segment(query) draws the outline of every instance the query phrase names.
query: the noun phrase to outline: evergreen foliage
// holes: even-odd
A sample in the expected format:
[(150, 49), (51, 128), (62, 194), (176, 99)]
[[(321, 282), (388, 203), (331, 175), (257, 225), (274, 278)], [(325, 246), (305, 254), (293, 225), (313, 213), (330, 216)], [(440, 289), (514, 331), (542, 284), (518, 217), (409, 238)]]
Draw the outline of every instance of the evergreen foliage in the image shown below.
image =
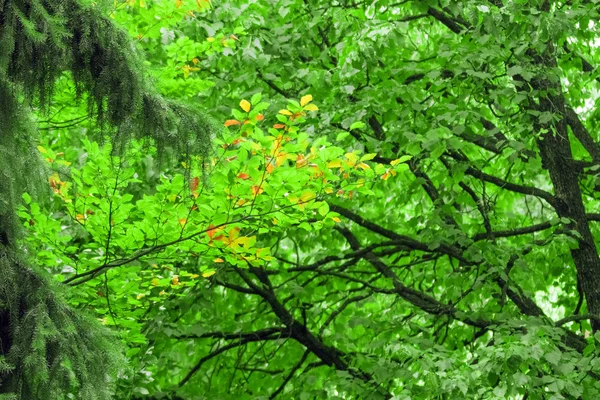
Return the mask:
[(0, 285), (0, 334), (4, 354), (0, 360), (1, 392), (14, 394), (18, 399), (61, 399), (70, 394), (83, 399), (108, 399), (112, 396), (111, 382), (117, 375), (117, 368), (122, 361), (119, 355), (119, 346), (112, 334), (107, 330), (98, 326), (95, 321), (68, 306), (55, 286), (39, 273), (26, 265), (8, 251), (2, 250), (0, 257), (0, 266), (3, 276)]
[(203, 152), (210, 138), (211, 124), (200, 113), (163, 98), (157, 94), (144, 76), (141, 56), (129, 36), (103, 15), (98, 7), (86, 6), (75, 0), (0, 0), (0, 272), (0, 393), (6, 398), (37, 399), (61, 399), (69, 393), (83, 399), (102, 399), (110, 397), (111, 387), (108, 376), (116, 370), (118, 355), (116, 340), (92, 321), (67, 306), (54, 285), (45, 279), (39, 269), (24, 263), (15, 243), (17, 232), (14, 211), (23, 190), (33, 193), (45, 187), (43, 171), (36, 148), (36, 127), (29, 115), (31, 106), (45, 112), (51, 105), (55, 80), (68, 73), (75, 84), (77, 99), (87, 101), (88, 112), (96, 118), (103, 133), (111, 132), (116, 143), (123, 144), (135, 137), (152, 137), (160, 149), (170, 145), (180, 152)]

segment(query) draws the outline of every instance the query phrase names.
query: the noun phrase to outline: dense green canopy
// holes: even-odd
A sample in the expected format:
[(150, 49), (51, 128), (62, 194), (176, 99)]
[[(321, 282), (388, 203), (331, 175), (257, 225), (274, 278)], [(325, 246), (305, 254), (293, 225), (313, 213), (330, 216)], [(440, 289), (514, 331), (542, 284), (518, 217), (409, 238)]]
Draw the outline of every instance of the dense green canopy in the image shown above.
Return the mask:
[[(0, 105), (0, 130), (3, 149), (24, 148), (31, 157), (46, 159), (36, 181), (12, 158), (0, 161), (9, 181), (23, 178), (42, 194), (35, 197), (15, 189), (23, 204), (5, 202), (0, 213), (10, 220), (15, 207), (25, 235), (15, 246), (4, 243), (0, 311), (12, 296), (23, 300), (22, 310), (43, 309), (37, 322), (2, 310), (2, 347), (7, 337), (31, 355), (29, 360), (1, 349), (0, 388), (43, 399), (41, 388), (54, 391), (53, 398), (94, 398), (94, 383), (116, 399), (386, 399), (594, 399), (600, 397), (600, 259), (598, 255), (600, 166), (598, 127), (598, 11), (595, 1), (501, 0), (346, 1), (298, 0), (129, 0), (101, 6), (70, 1), (0, 1), (0, 65)], [(210, 130), (205, 114), (225, 125), (206, 150)], [(127, 361), (112, 369), (102, 367), (117, 359), (120, 349)], [(114, 339), (92, 321), (94, 317), (112, 331)], [(27, 376), (26, 384), (14, 384), (14, 376)], [(44, 202), (47, 181), (54, 195)], [(87, 376), (106, 376), (92, 383)]]

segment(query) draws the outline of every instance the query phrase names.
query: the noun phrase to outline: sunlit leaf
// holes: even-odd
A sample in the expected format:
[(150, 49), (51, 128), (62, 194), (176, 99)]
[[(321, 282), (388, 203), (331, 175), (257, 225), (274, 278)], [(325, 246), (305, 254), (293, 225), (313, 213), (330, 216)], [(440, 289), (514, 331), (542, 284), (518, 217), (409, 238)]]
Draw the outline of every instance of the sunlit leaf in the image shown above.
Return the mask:
[(242, 100), (239, 105), (245, 112), (249, 112), (251, 108), (251, 103), (246, 100)]
[[(300, 105), (304, 107), (306, 105), (311, 102), (313, 98), (312, 95), (309, 94), (302, 97), (300, 101)], [(305, 108), (306, 110), (306, 107)]]

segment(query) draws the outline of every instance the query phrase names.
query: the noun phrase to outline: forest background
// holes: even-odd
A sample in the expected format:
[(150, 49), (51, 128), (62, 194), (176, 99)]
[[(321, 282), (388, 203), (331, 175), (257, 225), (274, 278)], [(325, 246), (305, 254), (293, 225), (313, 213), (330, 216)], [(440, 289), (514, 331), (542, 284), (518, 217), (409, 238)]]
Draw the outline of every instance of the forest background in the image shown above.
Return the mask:
[[(598, 141), (598, 1), (529, 0), (325, 1), (315, 0), (135, 0), (102, 2), (65, 1), (54, 4), (75, 4), (82, 20), (78, 45), (87, 52), (83, 68), (40, 77), (36, 55), (18, 73), (0, 62), (0, 90), (5, 78), (52, 80), (51, 88), (29, 93), (27, 84), (15, 83), (20, 110), (31, 110), (31, 124), (38, 133), (31, 156), (43, 159), (42, 179), (18, 194), (19, 256), (30, 264), (0, 283), (0, 398), (233, 399), (466, 399), (594, 399), (600, 397), (600, 260), (597, 249), (599, 236), (600, 148)], [(15, 16), (16, 32), (43, 44), (61, 32), (40, 29), (40, 20), (73, 28), (73, 13), (45, 1), (0, 1), (3, 16)], [(40, 293), (40, 304), (20, 300), (17, 313), (9, 313), (15, 291), (28, 300), (30, 292)], [(139, 93), (137, 74), (154, 89), (153, 96), (121, 96), (119, 92)], [(142, 108), (141, 124), (121, 117), (121, 112)], [(80, 70), (93, 71), (94, 81), (80, 85)], [(47, 292), (27, 284), (29, 272)], [(163, 123), (162, 115), (175, 116), (176, 124)], [(70, 323), (71, 313), (86, 322)]]

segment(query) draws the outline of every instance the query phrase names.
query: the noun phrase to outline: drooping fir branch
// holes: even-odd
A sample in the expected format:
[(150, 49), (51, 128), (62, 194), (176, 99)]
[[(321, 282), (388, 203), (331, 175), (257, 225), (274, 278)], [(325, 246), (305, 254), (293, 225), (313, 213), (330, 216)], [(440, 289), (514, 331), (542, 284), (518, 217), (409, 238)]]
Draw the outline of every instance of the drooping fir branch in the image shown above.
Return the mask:
[(0, 75), (22, 92), (27, 101), (34, 102), (44, 111), (51, 103), (55, 80), (65, 72), (69, 72), (74, 82), (77, 97), (81, 99), (86, 94), (89, 111), (103, 125), (117, 128), (117, 139), (127, 140), (133, 137), (151, 137), (155, 139), (159, 148), (165, 145), (177, 146), (186, 151), (206, 151), (211, 129), (210, 123), (197, 111), (165, 99), (156, 92), (145, 75), (141, 55), (127, 33), (102, 14), (100, 8), (82, 6), (78, 0), (0, 0)]

